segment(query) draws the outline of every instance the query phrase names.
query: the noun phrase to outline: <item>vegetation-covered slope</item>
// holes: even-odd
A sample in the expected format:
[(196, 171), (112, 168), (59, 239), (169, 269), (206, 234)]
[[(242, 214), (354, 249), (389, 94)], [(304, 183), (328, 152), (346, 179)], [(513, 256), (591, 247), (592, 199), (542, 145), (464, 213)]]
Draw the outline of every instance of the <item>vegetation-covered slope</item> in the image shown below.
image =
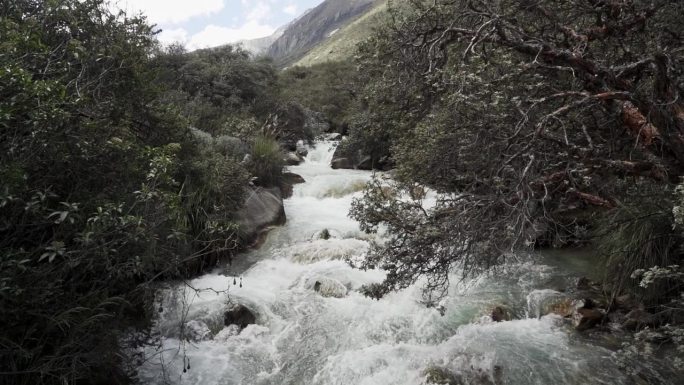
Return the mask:
[(356, 52), (357, 45), (372, 34), (373, 28), (379, 24), (381, 18), (385, 15), (387, 8), (387, 3), (384, 1), (376, 1), (373, 7), (352, 22), (336, 30), (310, 50), (294, 64), (300, 66), (309, 66), (326, 62), (350, 60)]
[[(366, 266), (382, 266), (390, 272), (384, 284), (369, 289), (375, 295), (408, 285), (420, 277), (428, 277), (428, 291), (442, 292), (448, 284), (448, 272), (456, 266), (471, 274), (485, 271), (505, 261), (512, 253), (532, 247), (565, 246), (591, 241), (600, 248), (611, 273), (606, 278), (613, 296), (638, 283), (631, 275), (636, 269), (682, 265), (682, 230), (673, 223), (674, 190), (684, 173), (684, 95), (683, 4), (677, 1), (611, 2), (584, 0), (527, 2), (507, 1), (413, 0), (406, 7), (394, 8), (386, 25), (362, 44), (359, 55), (361, 108), (348, 146), (378, 156), (391, 155), (397, 164), (396, 179), (411, 192), (416, 184), (430, 187), (444, 194), (436, 209), (425, 213), (416, 202), (406, 202), (377, 185), (368, 189), (366, 197), (355, 204), (353, 214), (369, 232), (381, 224), (388, 226), (392, 239), (373, 253)], [(652, 307), (678, 299), (683, 282), (670, 280), (659, 289), (636, 291)]]
[(288, 26), (284, 32), (269, 48), (267, 55), (275, 59), (280, 66), (286, 66), (295, 62), (310, 50), (328, 37), (334, 31), (343, 27), (368, 11), (373, 5), (375, 0), (327, 0), (305, 14)]
[(144, 18), (111, 13), (101, 0), (40, 2), (19, 0), (3, 4), (0, 14), (0, 305), (0, 382), (6, 384), (116, 384), (129, 382), (122, 338), (135, 330), (144, 331), (153, 313), (154, 286), (157, 280), (190, 276), (239, 250), (242, 244), (236, 218), (249, 182), (268, 187), (279, 185), (283, 161), (278, 138), (312, 139), (288, 129), (301, 127), (271, 124), (267, 132), (261, 129), (270, 112), (281, 110), (276, 69), (270, 61), (253, 61), (246, 52), (231, 47), (187, 53), (180, 47), (160, 49), (154, 31)]

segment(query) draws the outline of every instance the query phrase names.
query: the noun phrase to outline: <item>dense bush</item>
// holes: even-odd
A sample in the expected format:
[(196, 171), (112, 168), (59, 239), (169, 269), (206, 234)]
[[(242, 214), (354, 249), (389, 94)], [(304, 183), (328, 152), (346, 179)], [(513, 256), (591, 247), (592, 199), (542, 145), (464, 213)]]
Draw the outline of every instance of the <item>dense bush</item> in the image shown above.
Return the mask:
[[(150, 320), (151, 284), (159, 278), (185, 276), (235, 250), (236, 232), (231, 216), (241, 204), (248, 175), (231, 140), (212, 139), (209, 147), (189, 131), (188, 121), (208, 119), (215, 128), (226, 122), (194, 107), (193, 99), (209, 110), (231, 109), (235, 115), (257, 113), (268, 107), (266, 92), (274, 74), (267, 63), (243, 68), (244, 54), (231, 51), (204, 59), (160, 52), (152, 29), (143, 18), (111, 14), (101, 0), (40, 1), (19, 0), (4, 3), (0, 13), (0, 309), (0, 374), (3, 384), (125, 383), (128, 377), (122, 370), (120, 336), (127, 327), (142, 327)], [(197, 76), (210, 72), (204, 83), (180, 76), (184, 87), (165, 81), (187, 60)], [(167, 103), (179, 87), (185, 93), (183, 102)], [(221, 78), (204, 61), (226, 66)], [(200, 88), (211, 82), (213, 89)]]
[[(682, 19), (674, 16), (684, 11), (682, 2), (664, 0), (653, 2), (542, 1), (533, 3), (510, 1), (411, 0), (392, 7), (390, 20), (360, 46), (359, 57), (362, 108), (349, 141), (372, 151), (388, 151), (397, 163), (396, 179), (410, 191), (414, 183), (431, 187), (444, 195), (435, 209), (422, 212), (418, 206), (401, 202), (375, 185), (355, 204), (353, 214), (370, 231), (381, 223), (393, 229), (390, 241), (372, 253), (367, 266), (388, 266), (388, 276), (383, 289), (402, 287), (426, 275), (439, 293), (447, 283), (446, 270), (458, 266), (470, 273), (482, 272), (512, 253), (536, 246), (562, 246), (589, 241), (590, 234), (611, 234), (618, 242), (606, 247), (621, 256), (626, 263), (611, 264), (623, 283), (633, 269), (649, 268), (652, 263), (680, 264), (682, 238), (672, 232), (673, 188), (684, 173), (684, 107), (682, 39)], [(413, 211), (424, 214), (419, 221), (402, 221)], [(598, 218), (613, 216), (619, 219), (602, 225)]]
[(251, 159), (247, 166), (256, 179), (255, 183), (264, 187), (270, 187), (279, 186), (282, 180), (282, 170), (284, 165), (283, 158), (283, 152), (278, 141), (268, 136), (261, 135), (256, 137), (252, 140), (251, 153)]
[(309, 67), (293, 67), (285, 70), (279, 78), (280, 98), (285, 101), (294, 102), (314, 111), (322, 113), (330, 124), (332, 130), (336, 132), (346, 132), (351, 114), (355, 111), (356, 99), (356, 83), (357, 71), (352, 62), (329, 62), (323, 64), (319, 64)]
[(180, 46), (171, 46), (155, 59), (155, 63), (158, 67), (158, 81), (166, 86), (168, 90), (163, 97), (172, 105), (176, 107), (191, 125), (216, 136), (226, 134), (247, 137), (254, 134), (256, 122), (249, 122), (256, 117), (261, 120), (275, 109), (277, 102), (277, 76), (275, 67), (267, 59), (252, 60), (246, 51), (228, 45), (223, 47), (200, 50), (188, 53)]

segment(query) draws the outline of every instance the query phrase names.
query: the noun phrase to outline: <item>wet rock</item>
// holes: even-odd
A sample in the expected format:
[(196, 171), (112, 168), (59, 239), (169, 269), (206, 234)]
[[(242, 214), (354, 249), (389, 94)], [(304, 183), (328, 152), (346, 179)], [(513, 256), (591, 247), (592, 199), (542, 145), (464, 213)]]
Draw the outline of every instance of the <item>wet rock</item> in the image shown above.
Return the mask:
[(199, 342), (211, 339), (212, 338), (212, 334), (207, 324), (201, 321), (197, 320), (191, 320), (185, 324), (184, 331), (184, 337), (188, 340), (194, 342)]
[(373, 170), (373, 162), (372, 157), (368, 156), (365, 156), (357, 163), (355, 168), (361, 170)]
[(298, 184), (305, 183), (305, 179), (301, 176), (295, 173), (289, 172), (284, 172), (283, 174), (283, 178), (284, 182), (294, 185), (294, 184)]
[(285, 154), (284, 161), (287, 165), (294, 166), (298, 165), (304, 161), (304, 159), (299, 155), (295, 152), (289, 152)]
[(283, 172), (283, 178), (281, 182), (281, 187), (280, 187), (283, 198), (289, 198), (292, 196), (295, 183), (296, 184), (305, 183), (304, 178), (297, 174), (289, 172)]
[(321, 239), (325, 240), (329, 240), (331, 237), (331, 235), (328, 229), (323, 229), (318, 236)]
[(573, 299), (567, 298), (562, 298), (555, 302), (549, 304), (545, 310), (546, 314), (555, 314), (565, 318), (572, 316), (574, 312), (577, 305)]
[(530, 315), (538, 318), (550, 314), (557, 314), (563, 317), (567, 317), (573, 314), (574, 307), (573, 300), (568, 295), (554, 290), (546, 289), (536, 290), (529, 293), (527, 297), (528, 311)]
[(427, 384), (444, 385), (462, 385), (463, 383), (462, 379), (458, 376), (447, 369), (435, 366), (430, 366), (424, 370), (423, 374), (425, 375), (426, 381)]
[(574, 325), (576, 330), (580, 331), (584, 331), (592, 328), (596, 326), (602, 322), (605, 317), (605, 313), (601, 309), (595, 308), (589, 308), (583, 307), (576, 310), (573, 320)]
[(308, 154), (308, 149), (302, 140), (299, 140), (296, 144), (296, 154), (300, 156), (301, 157), (306, 157)]
[(238, 225), (240, 229), (240, 236), (243, 242), (250, 244), (257, 240), (261, 232), (270, 226), (284, 224), (286, 219), (281, 192), (279, 188), (273, 188), (269, 189), (261, 188), (253, 188), (248, 190), (248, 194), (243, 206), (237, 213), (236, 217)]
[(241, 330), (250, 325), (256, 323), (256, 316), (250, 309), (243, 305), (238, 304), (233, 307), (224, 313), (224, 324), (227, 326), (234, 325), (238, 326)]
[(347, 287), (340, 282), (334, 279), (326, 277), (317, 277), (313, 282), (312, 288), (322, 296), (325, 297), (342, 298), (346, 296), (348, 291)]
[(334, 169), (353, 169), (354, 167), (352, 161), (347, 158), (343, 157), (341, 158), (337, 158), (332, 160), (331, 163), (331, 167)]
[(512, 318), (510, 312), (505, 308), (501, 306), (497, 306), (492, 309), (490, 316), (493, 321), (496, 322), (510, 321)]
[(338, 141), (342, 139), (342, 134), (338, 133), (328, 133), (323, 135), (323, 139), (327, 141)]

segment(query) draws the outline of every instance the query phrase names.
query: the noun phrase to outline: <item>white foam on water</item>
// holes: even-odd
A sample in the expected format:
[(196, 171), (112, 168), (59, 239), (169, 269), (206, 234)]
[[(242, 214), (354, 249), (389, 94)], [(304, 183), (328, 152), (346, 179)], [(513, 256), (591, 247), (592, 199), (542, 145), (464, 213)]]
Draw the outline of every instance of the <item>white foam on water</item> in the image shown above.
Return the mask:
[[(488, 315), (493, 306), (503, 304), (525, 314), (530, 292), (556, 272), (547, 266), (524, 263), (509, 266), (503, 276), (482, 277), (453, 285), (444, 304), (444, 315), (422, 303), (420, 283), (377, 301), (364, 296), (358, 290), (366, 283), (381, 282), (385, 272), (353, 270), (344, 260), (351, 257), (362, 257), (368, 250), (368, 238), (347, 215), (353, 198), (360, 196), (359, 187), (371, 179), (371, 173), (353, 170), (331, 170), (329, 165), (335, 143), (323, 141), (311, 149), (304, 164), (289, 169), (303, 176), (307, 182), (294, 188), (294, 196), (286, 201), (287, 224), (271, 233), (265, 246), (248, 254), (257, 262), (241, 275), (242, 287), (238, 286), (239, 278), (217, 273), (207, 274), (188, 282), (197, 292), (181, 284), (163, 293), (156, 329), (161, 334), (160, 343), (142, 348), (147, 359), (138, 370), (140, 382), (148, 384), (232, 384), (413, 385), (425, 383), (425, 370), (434, 367), (445, 369), (472, 383), (486, 379), (508, 384), (620, 384), (627, 380), (613, 362), (609, 351), (576, 338), (560, 319), (553, 317), (530, 318), (498, 323), (490, 322)], [(241, 331), (235, 326), (223, 326), (223, 315), (232, 303), (244, 304), (256, 314), (257, 322)], [(181, 341), (180, 327), (194, 321), (190, 326), (198, 342)], [(331, 295), (314, 290), (315, 282), (324, 282)], [(325, 228), (333, 237), (327, 241), (316, 237)], [(433, 205), (437, 197), (430, 192), (427, 202)], [(207, 328), (212, 334), (206, 339)]]

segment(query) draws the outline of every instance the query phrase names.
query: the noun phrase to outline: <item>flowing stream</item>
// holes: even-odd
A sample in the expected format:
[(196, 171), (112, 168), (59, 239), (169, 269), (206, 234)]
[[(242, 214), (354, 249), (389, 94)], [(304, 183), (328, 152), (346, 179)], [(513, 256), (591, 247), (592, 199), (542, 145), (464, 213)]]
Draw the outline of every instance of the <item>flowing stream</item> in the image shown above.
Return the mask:
[[(578, 274), (550, 263), (523, 261), (505, 267), (505, 274), (454, 284), (445, 303), (444, 314), (421, 303), (420, 284), (377, 301), (363, 296), (357, 290), (364, 284), (381, 281), (384, 272), (354, 270), (344, 259), (362, 258), (371, 240), (347, 215), (353, 198), (357, 197), (372, 173), (353, 170), (332, 170), (329, 166), (335, 143), (319, 142), (310, 151), (304, 163), (289, 170), (304, 177), (306, 183), (295, 186), (293, 197), (285, 201), (287, 224), (272, 231), (261, 248), (239, 257), (236, 263), (190, 281), (189, 286), (178, 284), (165, 290), (159, 302), (161, 312), (155, 326), (160, 341), (140, 349), (145, 358), (138, 369), (139, 380), (147, 384), (267, 384), (414, 385), (426, 383), (426, 374), (448, 371), (464, 383), (485, 384), (637, 384), (618, 368), (613, 353), (616, 342), (593, 339), (576, 332), (556, 316), (537, 317), (541, 301), (559, 293), (552, 288), (572, 285)], [(224, 314), (232, 303), (244, 304), (257, 315), (256, 323), (240, 330), (235, 326), (224, 326)], [(493, 306), (506, 306), (516, 319), (507, 322), (493, 323), (488, 316)], [(322, 229), (330, 230), (331, 239), (319, 239)]]

